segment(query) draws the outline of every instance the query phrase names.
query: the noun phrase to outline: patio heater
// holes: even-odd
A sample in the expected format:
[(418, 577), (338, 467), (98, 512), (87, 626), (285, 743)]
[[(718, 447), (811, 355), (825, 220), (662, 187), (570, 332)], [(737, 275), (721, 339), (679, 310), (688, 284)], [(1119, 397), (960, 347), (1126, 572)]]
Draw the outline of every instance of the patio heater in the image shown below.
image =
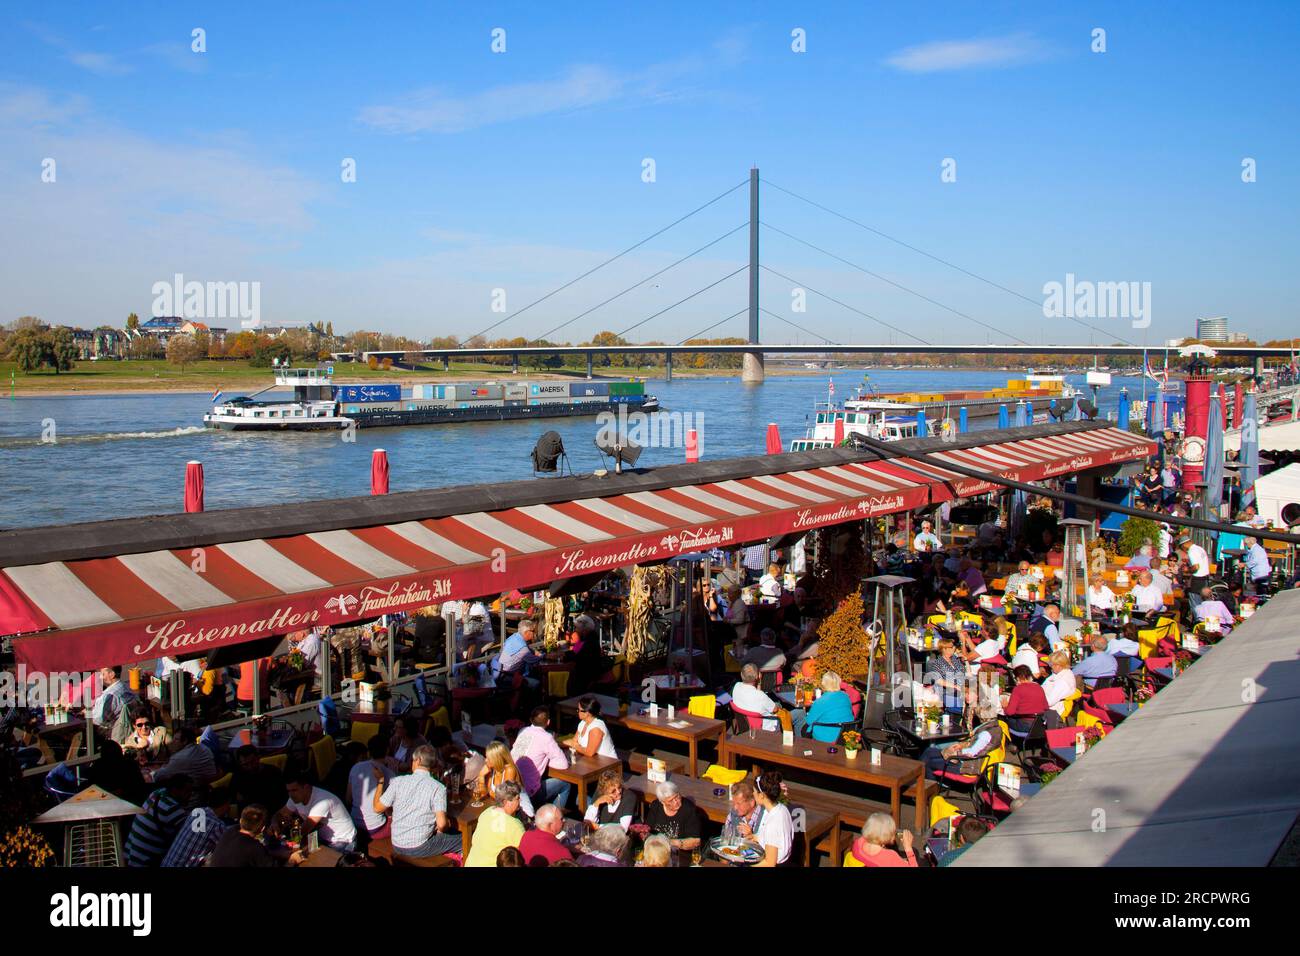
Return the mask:
[(693, 613), (695, 585), (697, 577), (697, 564), (708, 562), (708, 555), (703, 552), (678, 556), (670, 560), (667, 565), (671, 570), (671, 602), (674, 607), (680, 607), (681, 613), (680, 623), (683, 646), (673, 649), (672, 644), (678, 630), (675, 626), (670, 637), (668, 659), (670, 663), (680, 660), (688, 677), (694, 677), (697, 671), (696, 656), (703, 658), (703, 669), (706, 676), (710, 673), (706, 649), (696, 647), (694, 617)]
[(1079, 607), (1082, 620), (1091, 621), (1091, 611), (1089, 599), (1089, 546), (1093, 536), (1093, 521), (1079, 518), (1061, 519), (1060, 524), (1064, 529), (1062, 600), (1062, 604), (1074, 617), (1073, 608)]
[(123, 844), (118, 824), (119, 819), (142, 813), (141, 807), (119, 798), (95, 785), (91, 785), (36, 818), (33, 823), (44, 825), (61, 825), (63, 829), (63, 866), (71, 868), (123, 867)]
[[(896, 709), (892, 694), (897, 675), (902, 675), (910, 691), (910, 660), (905, 641), (899, 641), (899, 635), (908, 622), (904, 600), (904, 586), (915, 583), (915, 578), (897, 575), (879, 575), (864, 579), (863, 584), (874, 586), (874, 596), (868, 633), (872, 636), (867, 682), (866, 727), (877, 729), (882, 726), (885, 713)], [(877, 659), (883, 659), (877, 678)]]

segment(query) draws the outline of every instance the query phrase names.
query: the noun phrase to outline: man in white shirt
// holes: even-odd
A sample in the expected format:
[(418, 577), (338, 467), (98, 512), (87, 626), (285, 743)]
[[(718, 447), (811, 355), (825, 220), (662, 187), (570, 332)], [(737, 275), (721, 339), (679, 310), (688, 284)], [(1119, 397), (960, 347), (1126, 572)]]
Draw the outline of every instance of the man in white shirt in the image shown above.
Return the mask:
[(1115, 595), (1103, 581), (1098, 580), (1090, 583), (1088, 596), (1089, 604), (1093, 609), (1101, 611), (1112, 611), (1115, 606)]
[(1191, 579), (1189, 583), (1190, 593), (1199, 595), (1200, 591), (1208, 584), (1210, 569), (1210, 562), (1208, 554), (1204, 548), (1196, 544), (1190, 539), (1184, 539), (1178, 546), (1180, 551), (1187, 563), (1190, 571)]
[(763, 730), (776, 730), (780, 727), (775, 715), (779, 706), (765, 693), (758, 686), (760, 678), (759, 670), (754, 664), (744, 664), (741, 670), (741, 680), (733, 686), (731, 695), (734, 706), (745, 712), (763, 715)]
[(304, 771), (292, 776), (287, 783), (289, 798), (284, 809), (302, 819), (305, 834), (318, 831), (321, 844), (343, 853), (355, 850), (357, 830), (349, 812), (341, 799), (313, 784), (309, 776)]
[(1133, 587), (1130, 592), (1134, 598), (1136, 611), (1140, 614), (1148, 614), (1164, 609), (1163, 595), (1158, 588), (1154, 586), (1152, 573), (1147, 569), (1139, 573), (1138, 584)]
[(758, 585), (762, 604), (772, 605), (779, 604), (783, 590), (780, 566), (774, 563), (768, 566), (767, 572), (760, 580)]
[(1027, 586), (1036, 580), (1032, 572), (1032, 567), (1028, 561), (1021, 561), (1018, 566), (1017, 571), (1009, 575), (1006, 580), (1005, 594), (1015, 597), (1020, 586)]
[(1140, 656), (1140, 643), (1124, 637), (1122, 634), (1109, 635), (1106, 652), (1113, 656), (1122, 655), (1135, 658)]
[(912, 546), (914, 551), (922, 553), (935, 551), (941, 548), (941, 540), (934, 534), (932, 522), (924, 519), (921, 524), (921, 531), (915, 535)]
[(1164, 573), (1165, 565), (1162, 559), (1158, 558), (1154, 558), (1151, 565), (1150, 572), (1154, 586), (1158, 588), (1163, 596), (1172, 594), (1173, 588), (1173, 582)]
[(306, 667), (314, 672), (313, 687), (319, 686), (322, 669), (321, 663), (322, 649), (322, 642), (317, 629), (312, 628), (292, 647), (303, 655)]

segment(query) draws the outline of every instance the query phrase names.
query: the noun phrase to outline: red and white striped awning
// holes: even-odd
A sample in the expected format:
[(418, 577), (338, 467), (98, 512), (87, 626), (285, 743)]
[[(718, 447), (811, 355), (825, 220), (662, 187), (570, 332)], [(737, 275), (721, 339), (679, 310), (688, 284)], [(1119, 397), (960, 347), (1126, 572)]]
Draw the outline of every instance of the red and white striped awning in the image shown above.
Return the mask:
[[(221, 543), (205, 547), (3, 568), (0, 572), (0, 633), (28, 635), (15, 639), (16, 656), (34, 671), (71, 671), (190, 653), (313, 626), (335, 625), (452, 600), (547, 584), (551, 581), (920, 507), (933, 502), (985, 492), (995, 486), (901, 458), (818, 468), (392, 524)], [(1099, 429), (1052, 438), (1005, 443), (934, 455), (1027, 481), (1149, 456), (1152, 444), (1114, 429)]]

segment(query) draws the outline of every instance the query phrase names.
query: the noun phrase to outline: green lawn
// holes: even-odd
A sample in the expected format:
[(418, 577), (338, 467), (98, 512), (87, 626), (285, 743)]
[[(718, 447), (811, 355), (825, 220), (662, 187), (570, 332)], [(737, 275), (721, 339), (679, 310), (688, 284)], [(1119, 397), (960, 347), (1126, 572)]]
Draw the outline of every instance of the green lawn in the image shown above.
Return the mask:
[[(31, 373), (18, 372), (15, 362), (0, 361), (0, 386), (7, 391), (12, 380), (17, 392), (47, 391), (176, 390), (198, 391), (212, 390), (219, 386), (225, 390), (261, 388), (273, 383), (273, 371), (268, 368), (251, 368), (247, 360), (213, 361), (209, 359), (182, 369), (164, 360), (148, 360), (79, 362), (73, 370), (57, 374), (48, 370)], [(376, 381), (430, 381), (451, 378), (485, 379), (510, 377), (511, 367), (483, 363), (453, 362), (449, 372), (443, 372), (439, 363), (428, 370), (416, 371), (371, 369), (362, 363), (335, 363), (335, 377), (337, 383)], [(594, 374), (612, 377), (662, 377), (662, 368), (639, 368), (597, 367)], [(520, 378), (552, 376), (585, 376), (585, 363), (580, 366), (539, 370), (520, 367)], [(700, 374), (703, 370), (692, 370), (680, 372)]]

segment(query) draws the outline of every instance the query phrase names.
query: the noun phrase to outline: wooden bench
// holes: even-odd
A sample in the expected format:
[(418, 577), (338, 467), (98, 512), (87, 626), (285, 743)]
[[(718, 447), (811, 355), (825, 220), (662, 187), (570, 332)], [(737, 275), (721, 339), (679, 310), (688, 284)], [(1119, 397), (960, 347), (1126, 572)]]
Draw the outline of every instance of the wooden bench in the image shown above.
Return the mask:
[(397, 853), (393, 853), (392, 860), (394, 866), (403, 866), (423, 868), (455, 867), (455, 861), (444, 855), (437, 855), (426, 857), (410, 857)]
[[(687, 775), (688, 757), (661, 750), (654, 750), (650, 756), (665, 762), (667, 772), (671, 775)], [(619, 753), (632, 774), (640, 775), (647, 773), (647, 766), (648, 756), (634, 751), (624, 751), (620, 750)]]
[[(809, 806), (834, 812), (838, 815), (840, 826), (827, 834), (814, 845), (814, 850), (827, 853), (838, 863), (864, 825), (868, 816), (876, 812), (890, 814), (891, 809), (888, 804), (804, 784), (786, 782), (791, 800), (796, 800)], [(925, 794), (927, 801), (938, 795), (939, 788), (937, 782), (926, 780), (925, 785)], [(910, 798), (915, 803), (917, 787), (915, 783), (902, 792), (904, 799)]]

